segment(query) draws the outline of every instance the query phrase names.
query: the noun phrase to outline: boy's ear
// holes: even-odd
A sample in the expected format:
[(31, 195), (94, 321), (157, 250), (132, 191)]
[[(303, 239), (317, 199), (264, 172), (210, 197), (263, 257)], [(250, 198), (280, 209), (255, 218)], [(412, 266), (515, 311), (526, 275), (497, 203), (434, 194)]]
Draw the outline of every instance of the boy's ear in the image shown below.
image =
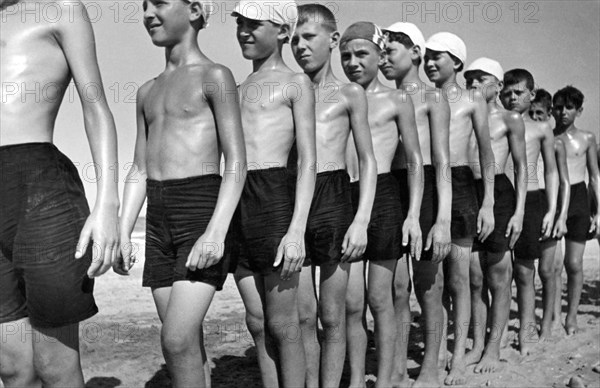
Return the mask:
[(577, 112), (576, 117), (580, 117), (583, 111), (583, 107), (579, 107), (581, 108), (577, 109)]
[(339, 45), (340, 35), (339, 31), (335, 31), (330, 34), (330, 50), (332, 50), (338, 47)]
[(421, 57), (421, 50), (419, 46), (414, 45), (410, 50), (411, 54), (411, 60), (416, 60)]
[(190, 10), (190, 14), (189, 18), (190, 22), (195, 23), (201, 21), (202, 23), (200, 26), (202, 29), (206, 19), (204, 16), (204, 11), (201, 4), (197, 1), (191, 1), (189, 5)]
[(280, 25), (280, 31), (279, 29), (278, 39), (283, 41), (283, 43), (286, 43), (290, 41), (290, 37), (291, 27), (287, 24), (284, 24)]

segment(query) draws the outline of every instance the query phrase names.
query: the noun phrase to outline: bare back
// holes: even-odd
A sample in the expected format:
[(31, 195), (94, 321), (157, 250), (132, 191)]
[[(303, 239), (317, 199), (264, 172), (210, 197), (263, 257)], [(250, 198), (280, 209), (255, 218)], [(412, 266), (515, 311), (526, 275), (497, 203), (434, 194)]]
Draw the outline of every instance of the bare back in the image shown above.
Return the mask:
[[(0, 52), (0, 81), (2, 85), (2, 102), (0, 110), (1, 145), (31, 142), (52, 142), (55, 121), (62, 99), (72, 77), (67, 60), (61, 46), (60, 36), (63, 32), (63, 21), (51, 23), (32, 10), (39, 8), (39, 2), (27, 1), (8, 7), (2, 14)], [(68, 16), (68, 9), (65, 8), (63, 14)], [(75, 6), (75, 12), (81, 12), (80, 8)]]
[(297, 98), (302, 98), (300, 82), (296, 80), (297, 74), (290, 71), (263, 70), (252, 74), (239, 86), (241, 105), (241, 111), (248, 166), (248, 170), (263, 169), (286, 166), (290, 150), (294, 141), (295, 132), (295, 125), (292, 112), (292, 101)]
[(573, 185), (584, 181), (585, 179), (587, 168), (587, 153), (590, 146), (595, 146), (594, 142), (590, 142), (587, 135), (584, 131), (577, 129), (569, 130), (558, 136), (564, 142), (566, 151), (568, 172), (569, 174), (570, 184)]
[(216, 65), (209, 63), (183, 66), (163, 73), (147, 85), (148, 89), (145, 94), (142, 107), (147, 130), (146, 167), (149, 178), (158, 180), (175, 179), (208, 174), (219, 174), (220, 152), (214, 115), (208, 103), (203, 85), (211, 83), (209, 73)]

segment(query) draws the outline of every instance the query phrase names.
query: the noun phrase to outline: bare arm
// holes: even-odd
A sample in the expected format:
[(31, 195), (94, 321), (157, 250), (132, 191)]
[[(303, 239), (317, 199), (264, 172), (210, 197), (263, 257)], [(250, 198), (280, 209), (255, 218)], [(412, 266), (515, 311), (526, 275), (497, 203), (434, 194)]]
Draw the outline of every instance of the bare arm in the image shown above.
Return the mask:
[[(188, 257), (186, 266), (192, 270), (206, 268), (216, 264), (224, 255), (224, 242), (234, 213), (240, 198), (245, 183), (246, 159), (245, 146), (242, 128), (238, 96), (237, 93), (224, 99), (220, 89), (215, 92), (209, 93), (206, 97), (214, 113), (218, 137), (225, 161), (225, 167), (217, 201), (214, 212), (204, 234), (198, 239)], [(223, 66), (217, 65), (207, 75), (207, 80), (215, 85), (219, 85), (225, 90), (234, 90), (236, 83), (230, 70)]]
[(600, 174), (598, 164), (598, 152), (596, 146), (596, 140), (594, 134), (589, 132), (584, 132), (588, 143), (587, 158), (587, 165), (589, 178), (589, 182), (594, 198), (596, 204), (597, 214), (593, 215), (593, 221), (589, 232), (595, 232), (595, 237), (600, 239)]
[[(74, 1), (61, 1), (56, 3), (73, 17), (60, 19), (56, 26), (56, 37), (63, 50), (76, 86), (82, 104), (85, 128), (95, 165), (99, 172), (97, 176), (97, 198), (94, 208), (83, 229), (79, 240), (76, 258), (82, 257), (91, 239), (99, 249), (100, 257), (94, 257), (88, 272), (89, 277), (102, 275), (112, 265), (118, 250), (118, 212), (119, 204), (117, 183), (118, 179), (111, 179), (110, 169), (117, 166), (117, 138), (113, 118), (106, 101), (101, 77), (97, 62), (93, 30), (84, 6), (80, 1), (76, 0), (74, 13), (72, 9)], [(86, 95), (86, 89), (92, 85), (99, 94), (92, 99)]]
[(513, 159), (516, 197), (516, 206), (514, 215), (510, 219), (507, 227), (506, 234), (510, 239), (509, 245), (512, 250), (521, 234), (524, 214), (527, 189), (527, 159), (525, 141), (525, 126), (521, 115), (515, 112), (506, 112), (506, 124), (508, 128), (507, 136), (509, 144), (509, 148)]
[(548, 210), (545, 216), (544, 216), (542, 229), (543, 239), (547, 239), (551, 233), (557, 206), (557, 201), (559, 181), (557, 166), (554, 151), (554, 138), (553, 133), (549, 125), (545, 124), (543, 130), (543, 136), (541, 142), (541, 151), (544, 164), (545, 174), (546, 193), (548, 205)]
[(570, 184), (567, 161), (566, 149), (563, 140), (559, 138), (555, 138), (555, 156), (559, 178), (559, 197), (561, 200), (560, 213), (553, 229), (552, 237), (557, 238), (562, 238), (567, 231), (566, 226), (566, 222), (568, 215), (568, 209), (570, 201)]
[(411, 255), (418, 260), (420, 258), (422, 243), (421, 231), (419, 221), (420, 211), (423, 194), (423, 163), (415, 117), (414, 105), (411, 98), (400, 89), (394, 93), (398, 110), (396, 121), (402, 140), (402, 144), (406, 158), (408, 173), (409, 197), (409, 207), (403, 227), (403, 238), (402, 245), (407, 246), (410, 238), (411, 250)]
[(438, 206), (438, 211), (435, 223), (430, 232), (425, 245), (425, 249), (428, 250), (433, 246), (433, 259), (436, 263), (443, 259), (449, 254), (451, 238), (450, 230), (452, 195), (452, 186), (451, 175), (445, 176), (450, 167), (449, 145), (450, 108), (448, 102), (443, 96), (441, 92), (437, 91), (433, 97), (430, 93), (426, 93), (426, 98), (428, 98), (428, 112), (431, 142), (432, 161), (435, 169)]
[(133, 247), (130, 240), (132, 232), (146, 196), (146, 181), (147, 177), (146, 166), (146, 161), (147, 127), (143, 110), (144, 99), (153, 81), (150, 81), (138, 89), (136, 105), (136, 119), (137, 129), (133, 163), (126, 177), (123, 199), (123, 203), (120, 220), (120, 230), (121, 240), (120, 254), (113, 264), (114, 271), (122, 275), (127, 275), (129, 270), (133, 265), (135, 261), (132, 261)]
[(494, 197), (495, 159), (491, 146), (491, 140), (488, 123), (487, 106), (484, 99), (479, 91), (473, 91), (473, 104), (472, 121), (479, 150), (479, 158), (483, 180), (484, 192), (483, 202), (480, 208), (477, 225), (478, 229), (478, 236), (481, 241), (484, 241), (494, 229), (494, 219), (493, 215)]
[(351, 128), (359, 161), (360, 192), (358, 209), (353, 221), (345, 236), (342, 250), (343, 254), (342, 261), (352, 261), (361, 257), (366, 249), (367, 239), (366, 234), (368, 225), (370, 221), (377, 180), (377, 166), (372, 144), (372, 140), (368, 118), (368, 103), (364, 90), (356, 84), (349, 84), (342, 89), (343, 95), (348, 105), (348, 110)]

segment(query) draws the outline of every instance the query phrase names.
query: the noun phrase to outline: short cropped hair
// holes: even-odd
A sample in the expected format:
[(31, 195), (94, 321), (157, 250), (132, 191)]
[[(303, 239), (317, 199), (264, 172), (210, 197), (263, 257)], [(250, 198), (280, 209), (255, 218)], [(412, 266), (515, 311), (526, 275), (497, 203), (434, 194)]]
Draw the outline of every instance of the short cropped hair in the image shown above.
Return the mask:
[(319, 23), (327, 30), (330, 32), (338, 31), (337, 23), (335, 17), (332, 12), (329, 8), (323, 5), (319, 4), (304, 4), (298, 6), (298, 16), (297, 27), (307, 22), (312, 21)]
[(541, 104), (545, 109), (550, 110), (552, 106), (552, 97), (550, 93), (546, 90), (544, 89), (537, 89), (536, 91), (535, 98), (530, 102), (533, 104)]
[(535, 83), (532, 74), (528, 71), (524, 69), (520, 69), (516, 68), (518, 69), (513, 69), (505, 73), (503, 81), (505, 87), (517, 84), (525, 80), (527, 89), (533, 91), (535, 87)]
[[(388, 42), (396, 42), (402, 44), (406, 49), (410, 49), (416, 45), (409, 36), (402, 32), (384, 31)], [(421, 64), (423, 58), (419, 57), (417, 61), (417, 66)], [(424, 54), (425, 47), (420, 47), (421, 53)]]
[(582, 92), (573, 86), (569, 85), (561, 89), (555, 93), (553, 97), (553, 102), (556, 103), (560, 98), (564, 102), (568, 104), (570, 103), (574, 105), (578, 110), (582, 107), (584, 100), (584, 96)]

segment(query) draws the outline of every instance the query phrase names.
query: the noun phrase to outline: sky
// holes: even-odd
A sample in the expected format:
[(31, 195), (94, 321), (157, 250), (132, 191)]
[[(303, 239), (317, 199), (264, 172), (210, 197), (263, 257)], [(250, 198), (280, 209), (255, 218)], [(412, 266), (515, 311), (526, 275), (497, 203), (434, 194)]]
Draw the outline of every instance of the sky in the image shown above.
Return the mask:
[[(426, 39), (436, 32), (447, 31), (457, 34), (465, 41), (467, 48), (467, 64), (479, 57), (489, 57), (500, 62), (505, 71), (518, 67), (528, 69), (534, 76), (537, 87), (546, 88), (551, 94), (569, 84), (579, 88), (585, 96), (584, 111), (576, 123), (578, 127), (595, 133), (597, 140), (600, 134), (600, 0), (563, 1), (368, 1), (323, 1), (319, 2), (332, 10), (337, 19), (340, 32), (356, 21), (371, 21), (384, 28), (398, 21), (412, 22), (421, 29)], [(164, 50), (154, 46), (143, 26), (142, 0), (84, 0), (95, 32), (98, 60), (110, 108), (114, 116), (118, 133), (120, 170), (119, 185), (121, 194), (126, 174), (132, 160), (135, 137), (135, 99), (137, 88), (145, 82), (161, 73), (165, 65)], [(199, 33), (199, 46), (209, 58), (230, 68), (237, 82), (242, 82), (251, 71), (251, 63), (243, 58), (235, 36), (235, 19), (229, 16), (236, 2), (230, 1), (214, 1), (209, 27)], [(74, 88), (70, 88), (66, 95), (56, 123), (55, 144), (75, 162), (83, 179), (90, 204), (94, 204), (96, 192), (91, 155), (85, 135), (81, 106)], [(341, 69), (339, 51), (335, 49), (332, 60), (334, 71), (340, 79), (347, 80)], [(300, 71), (287, 44), (283, 49), (285, 62), (294, 70)], [(458, 82), (465, 82), (461, 74)], [(427, 79), (421, 70), (422, 80)], [(298, 1), (302, 4), (312, 1)]]

